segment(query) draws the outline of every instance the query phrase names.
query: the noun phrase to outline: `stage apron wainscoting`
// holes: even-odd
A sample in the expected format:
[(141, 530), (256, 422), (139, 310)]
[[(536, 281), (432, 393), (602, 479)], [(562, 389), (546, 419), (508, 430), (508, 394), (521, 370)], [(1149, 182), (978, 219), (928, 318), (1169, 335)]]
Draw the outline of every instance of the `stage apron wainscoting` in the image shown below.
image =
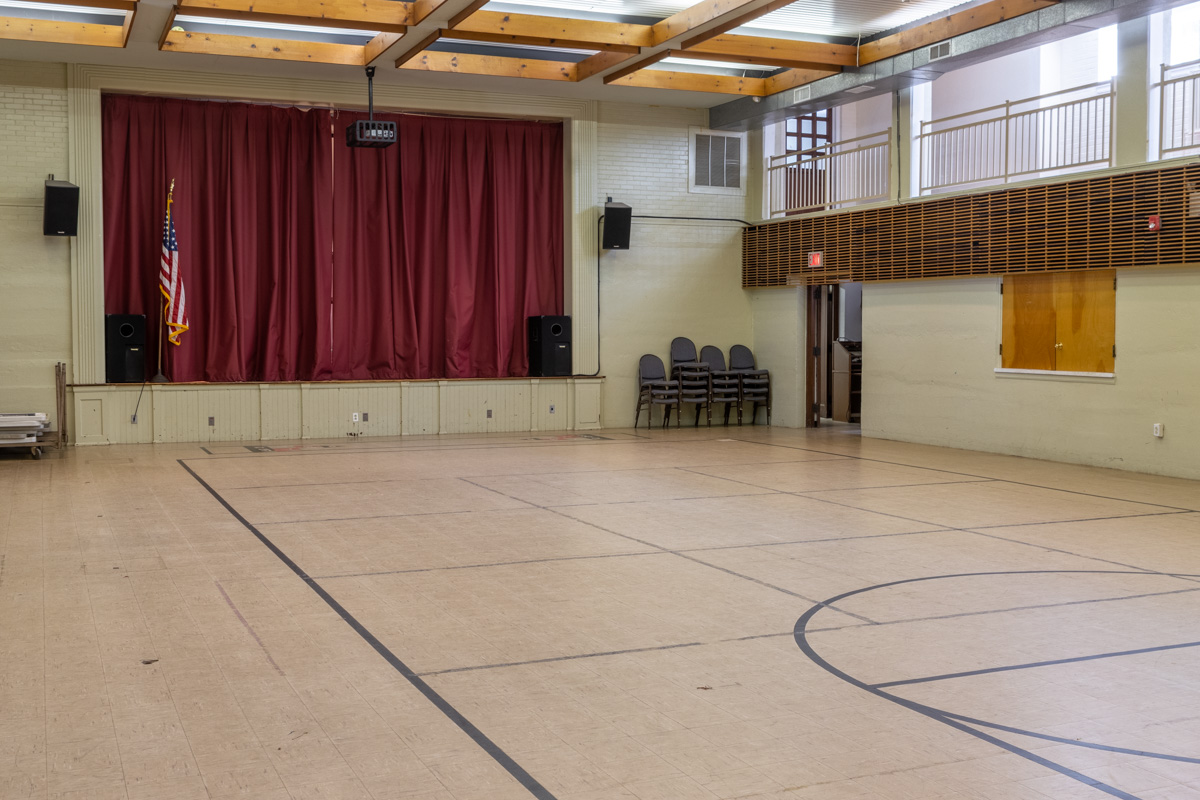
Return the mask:
[(242, 441), (347, 438), (431, 434), (597, 430), (601, 427), (600, 400), (604, 377), (477, 379), (350, 382), (151, 384), (127, 384), (81, 385), (71, 387), (74, 444), (93, 444)]

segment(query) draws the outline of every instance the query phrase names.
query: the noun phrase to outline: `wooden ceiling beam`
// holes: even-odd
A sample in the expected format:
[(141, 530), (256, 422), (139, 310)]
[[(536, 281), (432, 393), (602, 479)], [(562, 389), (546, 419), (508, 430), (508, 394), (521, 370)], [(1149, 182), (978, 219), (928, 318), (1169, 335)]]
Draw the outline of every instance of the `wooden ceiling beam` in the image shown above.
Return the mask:
[(862, 45), (860, 49), (860, 64), (865, 65), (936, 43), (952, 37), (973, 31), (1056, 4), (1059, 0), (994, 0), (981, 5), (947, 15), (924, 24)]
[(393, 45), (402, 38), (403, 34), (387, 32), (382, 32), (378, 34), (363, 47), (364, 52), (363, 61), (365, 66), (369, 65)]
[(409, 25), (416, 25), (427, 19), (433, 14), (446, 4), (450, 0), (415, 0), (411, 5), (409, 17)]
[(404, 53), (395, 61), (395, 67), (400, 68), (409, 61), (419, 55), (435, 42), (441, 38), (443, 30), (435, 30)]
[(334, 64), (353, 66), (364, 66), (364, 46), (354, 45), (289, 40), (181, 31), (172, 31), (169, 26), (160, 45), (161, 50), (172, 52), (250, 57), (276, 60)]
[[(653, 25), (654, 44), (660, 44), (672, 38), (686, 34), (700, 26), (731, 14), (755, 2), (757, 0), (704, 0), (704, 1), (677, 13)], [(709, 29), (692, 41), (723, 34), (740, 26), (751, 20), (792, 4), (796, 0), (773, 0), (766, 5), (749, 10), (723, 20), (719, 25)]]
[(321, 0), (320, 4), (302, 0), (179, 0), (179, 14), (305, 25), (335, 28), (350, 28), (384, 32), (405, 33), (412, 20), (412, 4), (390, 0)]
[(72, 0), (68, 3), (64, 0), (27, 0), (30, 2), (48, 4), (67, 4), (80, 7), (126, 11), (132, 11), (136, 9), (137, 4), (136, 0)]
[(681, 46), (685, 53), (695, 53), (697, 57), (716, 59), (726, 55), (729, 59), (748, 63), (769, 63), (784, 66), (816, 65), (857, 66), (858, 55), (856, 46), (816, 42), (726, 34), (715, 36), (704, 34), (684, 41)]
[(611, 52), (629, 54), (639, 54), (640, 48), (632, 45), (603, 43), (588, 41), (572, 40), (469, 31), (458, 29), (447, 29), (442, 31), (443, 38), (499, 44), (525, 45), (552, 48), (586, 49), (601, 52)]
[(600, 52), (575, 64), (574, 80), (578, 82), (585, 80), (616, 65), (628, 60), (630, 56), (617, 52)]
[(476, 55), (426, 50), (415, 55), (397, 66), (404, 69), (479, 75), (565, 81), (573, 81), (574, 63), (505, 57)]
[(488, 0), (472, 0), (469, 4), (449, 19), (448, 28), (457, 28), (463, 22), (477, 12), (482, 9), (483, 6), (487, 4)]
[(750, 96), (766, 96), (765, 79), (760, 78), (729, 76), (700, 73), (653, 70), (641, 70), (614, 79), (610, 76), (604, 79), (606, 84), (647, 88), (664, 89)]
[(764, 56), (752, 55), (743, 56), (720, 53), (708, 53), (701, 50), (678, 50), (673, 52), (674, 57), (697, 60), (717, 61), (741, 64), (749, 64), (768, 69), (780, 67), (798, 69), (827, 69), (829, 65), (817, 62), (792, 60), (769, 55)]
[(85, 45), (122, 48), (126, 42), (123, 26), (27, 18), (0, 17), (0, 39), (18, 40), (51, 43), (80, 44)]
[(841, 69), (791, 69), (766, 78), (766, 94), (771, 95), (839, 73)]
[(632, 62), (626, 66), (611, 73), (603, 78), (606, 84), (614, 82), (651, 66), (670, 56), (671, 50), (663, 50)]
[(651, 26), (500, 12), (478, 11), (450, 27), (456, 32), (462, 31), (530, 37), (540, 39), (551, 39), (642, 47), (653, 46)]

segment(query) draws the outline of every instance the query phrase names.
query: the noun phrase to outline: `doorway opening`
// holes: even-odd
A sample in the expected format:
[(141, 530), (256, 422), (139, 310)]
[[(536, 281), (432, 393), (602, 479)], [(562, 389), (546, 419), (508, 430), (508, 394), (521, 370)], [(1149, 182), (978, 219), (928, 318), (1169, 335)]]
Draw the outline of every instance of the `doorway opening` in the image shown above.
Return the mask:
[(861, 423), (862, 375), (862, 283), (842, 283), (809, 287), (806, 308), (807, 315), (806, 336), (806, 383), (807, 405), (806, 428), (834, 422), (857, 425)]

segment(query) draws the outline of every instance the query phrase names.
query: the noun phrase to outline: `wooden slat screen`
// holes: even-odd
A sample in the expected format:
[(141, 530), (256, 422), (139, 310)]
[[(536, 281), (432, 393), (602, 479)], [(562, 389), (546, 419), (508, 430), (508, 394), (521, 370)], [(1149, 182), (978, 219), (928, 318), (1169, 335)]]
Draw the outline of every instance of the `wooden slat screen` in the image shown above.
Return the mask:
[[(745, 228), (743, 243), (743, 286), (747, 288), (863, 281), (867, 282), (1067, 270), (1148, 267), (1200, 262), (1200, 163), (1182, 166), (930, 200), (889, 207), (794, 218)], [(808, 269), (808, 253), (822, 251), (823, 263), (819, 269)], [(1161, 231), (1148, 231), (1149, 215), (1161, 216)]]

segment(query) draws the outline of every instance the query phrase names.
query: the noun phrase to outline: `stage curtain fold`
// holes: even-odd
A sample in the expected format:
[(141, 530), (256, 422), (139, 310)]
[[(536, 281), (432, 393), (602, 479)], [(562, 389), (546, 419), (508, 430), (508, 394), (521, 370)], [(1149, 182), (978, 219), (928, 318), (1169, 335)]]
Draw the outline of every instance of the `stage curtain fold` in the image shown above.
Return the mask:
[[(527, 375), (528, 361), (525, 328), (526, 316), (563, 313), (563, 144), (561, 123), (449, 118), (378, 114), (375, 118), (397, 122), (399, 144), (382, 150), (335, 147), (334, 322), (335, 361), (351, 378), (483, 378)], [(341, 112), (336, 122), (339, 130), (365, 115)]]
[[(350, 149), (343, 144), (344, 128), (362, 114), (246, 104), (108, 95), (103, 98), (104, 168), (105, 304), (108, 313), (145, 313), (155, 337), (161, 332), (161, 304), (157, 281), (163, 215), (169, 181), (176, 179), (174, 211), (191, 325), (180, 347), (164, 345), (170, 380), (213, 382), (507, 377), (527, 375), (526, 316), (563, 313), (563, 145), (561, 124), (526, 121), (462, 119), (376, 114), (399, 125), (399, 143), (387, 149)], [(152, 373), (156, 338), (148, 343)]]
[(239, 103), (205, 102), (165, 98), (107, 95), (102, 98), (104, 161), (105, 310), (109, 313), (145, 313), (154, 336), (148, 344), (148, 370), (153, 373), (157, 339), (161, 334), (161, 295), (157, 286), (167, 188), (175, 181), (173, 210), (191, 325), (179, 347), (163, 344), (164, 360), (170, 380), (215, 382), (317, 380), (333, 377), (331, 350), (332, 208), (330, 112)]

